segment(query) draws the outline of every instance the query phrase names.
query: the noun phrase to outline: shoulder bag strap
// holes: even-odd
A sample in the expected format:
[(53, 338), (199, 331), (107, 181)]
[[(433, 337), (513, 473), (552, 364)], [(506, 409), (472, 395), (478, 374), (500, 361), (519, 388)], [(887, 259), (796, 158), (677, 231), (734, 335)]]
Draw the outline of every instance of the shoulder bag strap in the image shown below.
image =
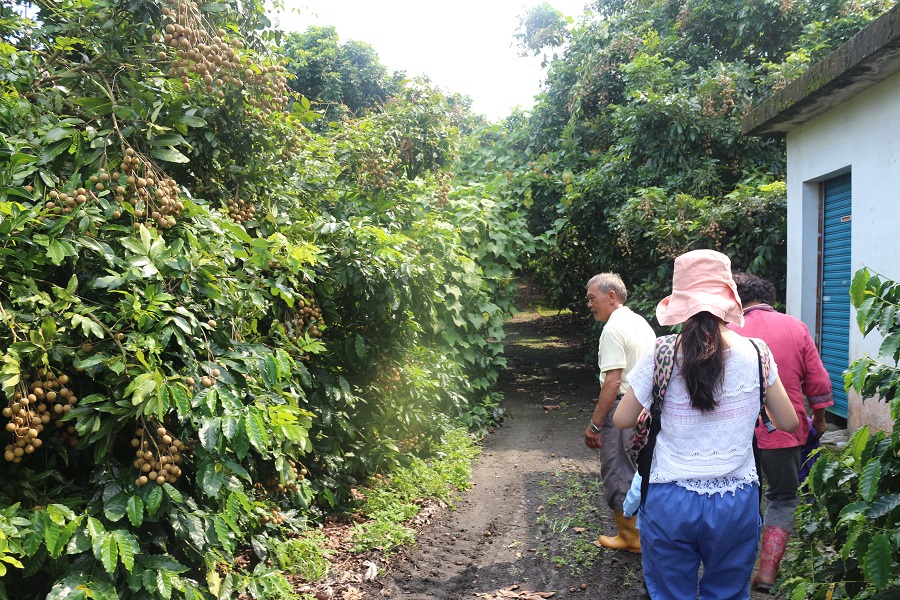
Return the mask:
[[(760, 402), (760, 418), (763, 424), (770, 433), (776, 429), (771, 422), (764, 408), (766, 395), (766, 385), (770, 369), (768, 352), (764, 355), (754, 340), (750, 338), (750, 341), (756, 351), (758, 358), (759, 388)], [(762, 515), (762, 489), (761, 480), (762, 474), (760, 460), (760, 451), (755, 427), (752, 441), (752, 445), (756, 471), (759, 479), (758, 489), (760, 502), (760, 512)]]
[(638, 472), (642, 476), (640, 506), (643, 507), (649, 487), (649, 479), (656, 439), (661, 427), (660, 419), (661, 407), (674, 369), (676, 334), (657, 338), (654, 353), (654, 372), (653, 399), (650, 409), (650, 427), (646, 444), (641, 450), (638, 457)]

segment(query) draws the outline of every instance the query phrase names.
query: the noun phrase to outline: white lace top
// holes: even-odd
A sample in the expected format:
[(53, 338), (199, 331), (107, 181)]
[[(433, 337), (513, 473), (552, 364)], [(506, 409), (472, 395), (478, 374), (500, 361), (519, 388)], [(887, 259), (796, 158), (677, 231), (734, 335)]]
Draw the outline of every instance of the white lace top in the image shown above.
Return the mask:
[[(743, 337), (735, 346), (726, 350), (725, 373), (717, 407), (713, 412), (704, 414), (692, 407), (681, 374), (678, 356), (667, 391), (661, 415), (661, 429), (658, 435), (650, 475), (650, 483), (674, 483), (689, 490), (704, 494), (732, 492), (746, 485), (758, 482), (752, 448), (752, 438), (759, 411), (759, 377), (757, 352), (749, 340)], [(643, 408), (649, 408), (652, 400), (654, 357), (652, 349), (643, 355), (629, 375), (633, 391)], [(774, 360), (770, 359), (771, 366), (767, 385), (773, 385), (778, 373)], [(761, 352), (771, 353), (763, 341), (755, 339)]]

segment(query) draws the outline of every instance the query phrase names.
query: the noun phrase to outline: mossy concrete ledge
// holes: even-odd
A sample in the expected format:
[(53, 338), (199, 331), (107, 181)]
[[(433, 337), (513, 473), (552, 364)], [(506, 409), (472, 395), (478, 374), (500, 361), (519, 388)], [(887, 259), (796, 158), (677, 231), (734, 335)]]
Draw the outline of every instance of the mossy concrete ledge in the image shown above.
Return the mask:
[(744, 134), (752, 136), (782, 135), (890, 76), (900, 70), (900, 3), (892, 9), (865, 27), (845, 43), (781, 90), (772, 95), (744, 117), (742, 124)]

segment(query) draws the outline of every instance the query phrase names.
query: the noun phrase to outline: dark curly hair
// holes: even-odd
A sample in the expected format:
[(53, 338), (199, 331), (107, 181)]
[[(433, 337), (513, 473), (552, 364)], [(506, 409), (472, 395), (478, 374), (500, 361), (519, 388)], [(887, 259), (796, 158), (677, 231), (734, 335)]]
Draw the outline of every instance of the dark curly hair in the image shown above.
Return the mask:
[(754, 275), (740, 272), (735, 272), (733, 275), (742, 304), (757, 303), (764, 303), (770, 305), (774, 305), (776, 298), (776, 290), (774, 284), (767, 280)]

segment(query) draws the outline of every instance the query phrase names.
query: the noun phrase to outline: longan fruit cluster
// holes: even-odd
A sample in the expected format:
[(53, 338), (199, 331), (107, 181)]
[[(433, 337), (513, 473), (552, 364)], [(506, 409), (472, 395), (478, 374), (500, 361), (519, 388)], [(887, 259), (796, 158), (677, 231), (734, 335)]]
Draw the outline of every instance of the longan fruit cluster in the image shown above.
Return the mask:
[(435, 196), (436, 204), (440, 207), (446, 207), (449, 203), (449, 196), (452, 186), (452, 175), (444, 171), (438, 171), (437, 176), (437, 188), (435, 192)]
[(270, 509), (269, 514), (264, 515), (260, 518), (262, 523), (271, 523), (276, 525), (281, 524), (285, 522), (286, 518), (281, 512), (279, 507), (277, 505), (273, 505)]
[[(127, 148), (120, 168), (121, 172), (114, 172), (111, 177), (115, 184), (115, 200), (119, 203), (129, 202), (134, 208), (135, 229), (142, 223), (163, 229), (173, 228), (185, 205), (179, 200), (180, 192), (179, 186), (173, 179), (159, 175), (152, 167), (149, 161), (142, 157), (132, 148)], [(122, 214), (116, 210), (112, 215), (115, 219)]]
[(408, 453), (414, 450), (420, 449), (425, 441), (425, 435), (421, 433), (406, 436), (398, 445), (398, 449), (400, 453)]
[[(96, 198), (93, 192), (84, 187), (80, 187), (69, 193), (55, 189), (50, 190), (47, 195), (49, 199), (45, 203), (45, 207), (52, 215), (63, 215), (72, 213), (77, 207), (92, 201)], [(104, 173), (106, 180), (108, 182), (109, 175)]]
[[(170, 7), (163, 8), (163, 14), (167, 19), (163, 33), (154, 34), (154, 41), (163, 43), (176, 51), (167, 73), (170, 78), (179, 78), (185, 90), (191, 90), (191, 72), (199, 77), (207, 93), (213, 94), (221, 99), (225, 97), (224, 86), (229, 84), (239, 88), (245, 83), (257, 86), (257, 92), (246, 97), (247, 104), (260, 109), (265, 115), (277, 110), (284, 110), (288, 104), (286, 70), (283, 64), (265, 65), (254, 65), (249, 57), (240, 56), (245, 44), (240, 40), (229, 41), (227, 30), (220, 28), (213, 34), (207, 31), (197, 3), (190, 0), (168, 0)], [(161, 62), (169, 59), (168, 52), (160, 51), (157, 57)]]
[(402, 378), (402, 370), (399, 366), (393, 365), (385, 367), (381, 367), (375, 380), (373, 385), (385, 392), (398, 392)]
[(78, 443), (74, 427), (57, 420), (74, 408), (79, 399), (66, 386), (70, 380), (67, 374), (56, 375), (54, 372), (41, 370), (36, 371), (36, 377), (29, 385), (24, 382), (33, 378), (27, 372), (22, 375), (22, 381), (10, 400), (9, 405), (2, 410), (3, 416), (9, 419), (5, 429), (14, 437), (14, 441), (6, 445), (4, 456), (8, 462), (20, 463), (24, 455), (31, 454), (44, 443), (39, 436), (51, 420), (55, 420), (62, 441), (68, 441), (73, 447)]
[(149, 427), (137, 427), (130, 445), (135, 449), (136, 459), (132, 465), (141, 473), (135, 480), (135, 484), (140, 487), (150, 483), (161, 485), (168, 483), (174, 484), (183, 472), (179, 465), (183, 460), (183, 453), (186, 448), (184, 443), (173, 435), (163, 425), (157, 425), (154, 430), (152, 423)]
[(259, 109), (268, 116), (274, 111), (283, 111), (287, 106), (289, 89), (285, 74), (287, 70), (283, 64), (258, 65), (259, 73), (247, 66), (244, 72), (247, 82), (260, 87), (261, 95), (257, 96), (249, 96), (246, 101), (249, 105)]
[[(218, 29), (215, 35), (210, 35), (204, 26), (197, 3), (190, 1), (167, 0), (171, 7), (163, 7), (163, 14), (168, 22), (164, 25), (164, 33), (155, 35), (154, 40), (174, 49), (176, 57), (167, 72), (168, 76), (174, 78), (179, 77), (186, 91), (191, 89), (190, 72), (198, 75), (208, 93), (213, 93), (220, 98), (224, 98), (223, 86), (230, 84), (240, 88), (244, 85), (241, 79), (230, 74), (241, 67), (240, 51), (244, 46), (240, 39), (230, 43), (227, 39), (227, 32), (223, 29)], [(158, 60), (165, 61), (169, 58), (165, 51), (159, 51)]]
[[(209, 369), (208, 375), (205, 375), (200, 378), (200, 384), (205, 388), (216, 385), (218, 377), (220, 377), (221, 373), (220, 369), (216, 368)], [(188, 375), (185, 379), (185, 383), (190, 391), (194, 390), (197, 382), (194, 377)]]
[(237, 223), (241, 224), (247, 221), (255, 218), (256, 211), (256, 207), (254, 203), (250, 201), (238, 198), (236, 198), (229, 201), (227, 205), (230, 218)]
[(363, 187), (371, 187), (377, 190), (382, 190), (394, 186), (394, 178), (391, 169), (393, 165), (388, 164), (386, 157), (376, 157), (372, 156), (363, 160), (360, 165), (359, 184)]
[(305, 149), (311, 137), (300, 120), (295, 120), (292, 126), (298, 131), (289, 131), (286, 136), (284, 141), (285, 145), (282, 149), (280, 156), (285, 160), (290, 160), (296, 153)]
[(289, 492), (296, 492), (299, 488), (298, 482), (304, 480), (308, 472), (306, 468), (298, 468), (294, 461), (288, 461), (293, 471), (293, 481), (284, 483), (275, 472), (264, 481), (258, 482), (253, 486), (259, 491), (266, 494), (281, 494)]
[(320, 338), (323, 336), (322, 327), (324, 327), (324, 322), (321, 309), (318, 307), (314, 298), (300, 299), (297, 304), (298, 309), (296, 313), (286, 315), (283, 322), (285, 333), (291, 338), (295, 338), (301, 336), (304, 332), (308, 333), (311, 337)]

